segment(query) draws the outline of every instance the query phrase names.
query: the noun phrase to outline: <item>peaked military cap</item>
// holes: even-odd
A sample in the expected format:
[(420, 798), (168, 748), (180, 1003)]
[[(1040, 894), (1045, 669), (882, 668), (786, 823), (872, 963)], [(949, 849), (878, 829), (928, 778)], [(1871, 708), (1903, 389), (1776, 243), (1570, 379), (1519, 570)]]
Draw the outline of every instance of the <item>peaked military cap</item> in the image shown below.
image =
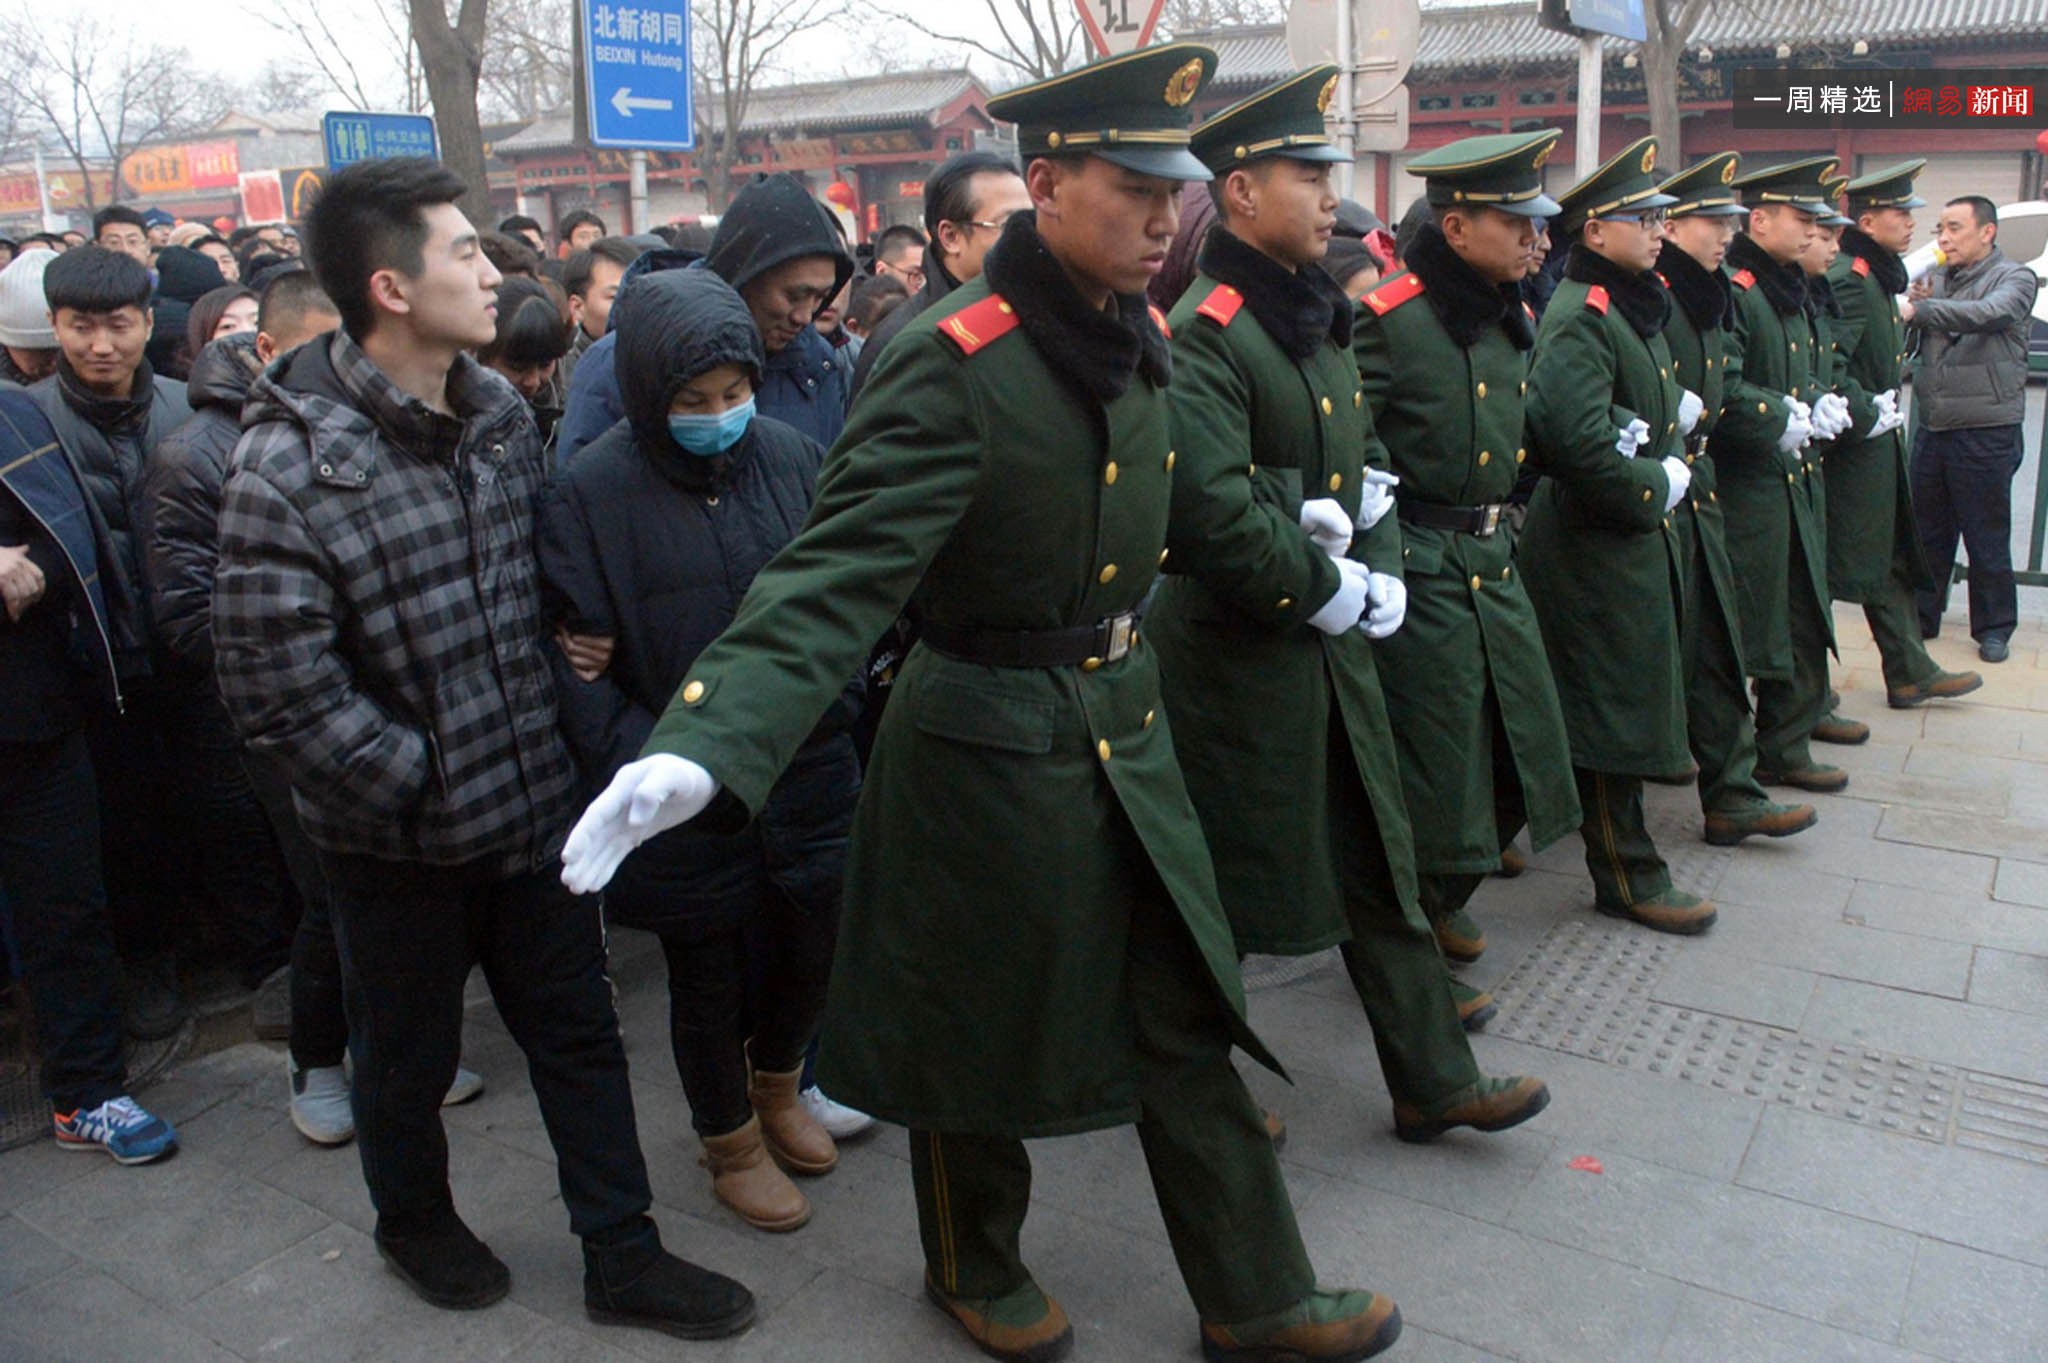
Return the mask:
[(1822, 180), (1826, 196), (1824, 203), (1826, 211), (1818, 218), (1821, 225), (1833, 228), (1839, 228), (1853, 225), (1853, 219), (1844, 215), (1839, 206), (1842, 195), (1848, 183), (1847, 177), (1835, 176)]
[(1131, 170), (1179, 180), (1208, 180), (1212, 174), (1189, 150), (1192, 100), (1216, 69), (1217, 54), (1207, 46), (1172, 42), (1101, 60), (1082, 68), (998, 95), (987, 103), (990, 116), (1017, 124), (1019, 151), (1023, 159), (1070, 152), (1094, 155)]
[(1846, 187), (1852, 215), (1872, 209), (1892, 207), (1907, 209), (1927, 206), (1927, 202), (1915, 192), (1914, 181), (1927, 162), (1922, 158), (1898, 164), (1849, 181)]
[(1542, 192), (1542, 169), (1562, 135), (1561, 130), (1545, 129), (1531, 132), (1487, 135), (1462, 139), (1418, 156), (1407, 164), (1408, 173), (1425, 178), (1427, 202), (1439, 208), (1471, 206), (1491, 207), (1522, 216), (1549, 218), (1559, 213), (1558, 204)]
[(1821, 217), (1829, 211), (1823, 180), (1834, 174), (1838, 163), (1833, 156), (1819, 156), (1783, 163), (1741, 175), (1732, 182), (1741, 191), (1745, 206), (1753, 208), (1779, 204), (1788, 204), (1801, 211)]
[(1736, 151), (1728, 151), (1711, 156), (1671, 177), (1660, 188), (1675, 200), (1668, 212), (1668, 217), (1695, 216), (1740, 216), (1746, 213), (1733, 186), (1741, 159)]
[(1337, 87), (1339, 67), (1327, 64), (1313, 67), (1246, 98), (1209, 118), (1191, 137), (1191, 151), (1218, 177), (1236, 167), (1271, 155), (1311, 162), (1342, 162), (1347, 156), (1331, 142), (1325, 122), (1325, 113)]
[(1627, 147), (1558, 197), (1559, 211), (1557, 228), (1567, 236), (1578, 231), (1586, 222), (1616, 213), (1668, 207), (1677, 200), (1661, 190), (1656, 172), (1657, 139), (1645, 136)]

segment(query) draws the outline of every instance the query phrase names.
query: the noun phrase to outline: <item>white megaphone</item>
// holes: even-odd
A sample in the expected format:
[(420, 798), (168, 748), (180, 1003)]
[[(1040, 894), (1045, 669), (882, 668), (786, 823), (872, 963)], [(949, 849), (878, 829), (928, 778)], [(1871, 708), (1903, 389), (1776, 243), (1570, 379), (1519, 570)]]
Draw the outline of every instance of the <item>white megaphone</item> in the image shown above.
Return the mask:
[(1918, 282), (1933, 270), (1947, 264), (1947, 257), (1937, 244), (1929, 243), (1902, 258), (1909, 284)]

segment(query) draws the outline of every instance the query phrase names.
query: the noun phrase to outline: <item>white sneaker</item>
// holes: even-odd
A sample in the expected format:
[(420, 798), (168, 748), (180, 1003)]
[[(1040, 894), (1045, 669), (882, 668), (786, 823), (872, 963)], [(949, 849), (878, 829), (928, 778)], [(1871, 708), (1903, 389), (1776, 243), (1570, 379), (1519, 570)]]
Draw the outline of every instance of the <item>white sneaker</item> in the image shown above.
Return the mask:
[(463, 1104), (479, 1096), (484, 1091), (485, 1081), (478, 1073), (458, 1065), (457, 1073), (440, 1105), (445, 1108)]
[(355, 1136), (355, 1129), (350, 1102), (350, 1083), (343, 1065), (302, 1069), (287, 1056), (291, 1087), (290, 1116), (293, 1124), (304, 1137), (321, 1146), (336, 1146), (347, 1143)]
[(800, 1098), (805, 1111), (835, 1139), (844, 1139), (861, 1133), (873, 1126), (875, 1120), (872, 1116), (833, 1101), (815, 1084), (801, 1091)]

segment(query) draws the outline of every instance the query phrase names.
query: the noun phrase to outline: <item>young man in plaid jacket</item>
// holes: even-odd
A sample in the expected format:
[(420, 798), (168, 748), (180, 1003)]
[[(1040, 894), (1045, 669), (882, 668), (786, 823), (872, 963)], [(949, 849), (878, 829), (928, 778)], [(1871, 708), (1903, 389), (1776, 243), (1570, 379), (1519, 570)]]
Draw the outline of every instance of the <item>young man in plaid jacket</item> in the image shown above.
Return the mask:
[(464, 1225), (452, 1205), (439, 1107), (458, 1060), (466, 974), (481, 963), (505, 1023), (526, 1052), (574, 1231), (583, 1239), (589, 1312), (701, 1338), (743, 1330), (755, 1310), (746, 1288), (666, 1254), (652, 1220), (596, 902), (564, 891), (553, 868), (574, 809), (574, 765), (557, 729), (532, 545), (532, 499), (543, 476), (540, 436), (518, 392), (464, 352), (492, 339), (498, 276), (457, 204), (465, 186), (436, 162), (402, 159), (361, 164), (335, 177), (308, 222), (314, 271), (343, 318), (341, 330), (280, 357), (254, 384), (224, 495), (213, 617), (218, 681), (246, 741), (290, 771), (297, 807), (331, 882), (355, 1062), (353, 1102), (380, 1253), (425, 1300), (449, 1308), (481, 1307), (506, 1295), (510, 1272)]

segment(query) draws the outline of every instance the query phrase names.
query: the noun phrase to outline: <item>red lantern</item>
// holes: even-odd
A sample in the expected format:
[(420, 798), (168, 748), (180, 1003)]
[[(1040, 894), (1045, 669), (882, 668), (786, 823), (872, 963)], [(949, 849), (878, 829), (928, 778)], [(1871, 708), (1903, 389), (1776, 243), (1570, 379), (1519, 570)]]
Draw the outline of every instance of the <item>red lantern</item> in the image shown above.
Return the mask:
[(2048, 128), (2045, 128), (2036, 134), (2037, 149), (2044, 155), (2048, 155)]
[(850, 212), (856, 211), (858, 204), (858, 193), (854, 186), (843, 180), (836, 180), (826, 187), (824, 196), (827, 201)]

